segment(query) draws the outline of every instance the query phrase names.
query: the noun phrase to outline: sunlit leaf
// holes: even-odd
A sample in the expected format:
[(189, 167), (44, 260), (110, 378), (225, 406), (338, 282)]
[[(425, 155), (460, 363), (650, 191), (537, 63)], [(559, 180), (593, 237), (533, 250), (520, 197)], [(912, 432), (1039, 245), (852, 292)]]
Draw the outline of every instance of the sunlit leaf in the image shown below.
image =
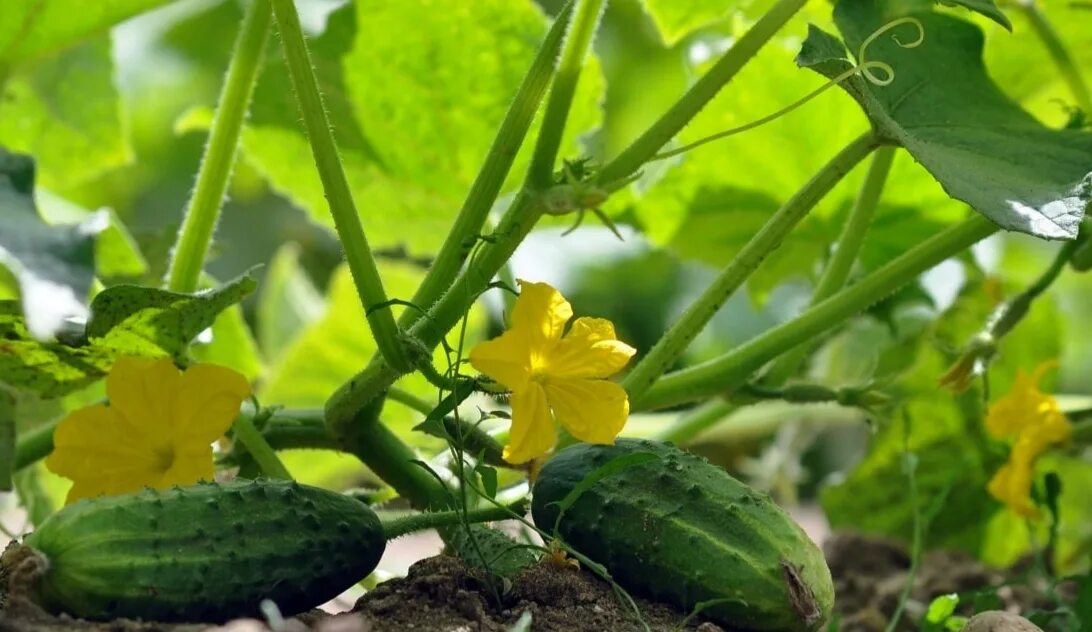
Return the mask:
[[(97, 234), (95, 241), (95, 274), (101, 279), (139, 278), (148, 272), (148, 264), (131, 233), (116, 213), (110, 210), (96, 212), (105, 213), (107, 220), (107, 227)], [(36, 192), (40, 215), (50, 224), (75, 224), (88, 219), (95, 213), (62, 198), (46, 189), (39, 187)]]
[(297, 334), (308, 325), (321, 317), (325, 301), (299, 264), (300, 247), (294, 243), (289, 243), (279, 249), (269, 264), (264, 278), (257, 309), (258, 337), (262, 351), (271, 360), (276, 360), (289, 346)]
[(13, 65), (50, 53), (84, 40), (93, 35), (104, 31), (113, 25), (137, 14), (167, 3), (172, 0), (96, 0), (92, 3), (81, 0), (11, 0), (3, 5), (3, 18), (0, 22), (0, 62)]
[(0, 148), (0, 264), (8, 268), (17, 278), (29, 333), (38, 339), (46, 339), (54, 335), (69, 318), (84, 319), (87, 314), (86, 299), (94, 274), (94, 235), (106, 226), (106, 215), (95, 215), (76, 225), (48, 226), (37, 214), (33, 198), (34, 164), (28, 157), (9, 153)]
[(645, 5), (669, 45), (696, 29), (726, 17), (739, 2), (726, 2), (722, 0), (694, 0), (687, 2), (679, 2), (675, 0), (645, 0)]
[(0, 118), (0, 140), (11, 149), (32, 154), (38, 163), (43, 185), (57, 189), (73, 186), (129, 161), (133, 155), (124, 134), (121, 112), (121, 100), (114, 81), (114, 66), (109, 35), (102, 35), (65, 50), (59, 54), (40, 61), (13, 76), (6, 85)]
[(256, 288), (257, 282), (248, 274), (215, 289), (194, 294), (182, 294), (159, 289), (132, 285), (119, 285), (107, 289), (97, 295), (91, 305), (91, 316), (87, 324), (86, 336), (94, 347), (117, 354), (146, 355), (157, 356), (166, 354), (181, 359), (191, 341), (201, 332), (212, 325), (220, 313), (239, 302)]
[(234, 369), (251, 380), (257, 379), (262, 370), (262, 361), (255, 338), (244, 317), (242, 308), (238, 305), (232, 305), (218, 315), (211, 327), (211, 342), (194, 344), (191, 349), (194, 357), (198, 361), (214, 363)]
[[(978, 27), (944, 14), (918, 13), (913, 16), (924, 28), (924, 42), (917, 48), (905, 48), (890, 36), (877, 38), (868, 49), (868, 58), (891, 64), (895, 75), (891, 85), (877, 86), (857, 76), (842, 84), (859, 102), (881, 133), (902, 145), (933, 174), (951, 196), (964, 201), (1003, 227), (1053, 239), (1074, 237), (1088, 200), (1092, 198), (1092, 134), (1047, 129), (1009, 100), (994, 85), (984, 71), (981, 60), (983, 37)], [(836, 7), (835, 18), (851, 50), (856, 51), (862, 42), (896, 15), (888, 12), (889, 5), (876, 0), (842, 1)], [(848, 61), (831, 54), (825, 59), (810, 53), (800, 62), (830, 77), (850, 67)], [(913, 25), (903, 24), (898, 32), (904, 43), (914, 39)], [(813, 28), (808, 42), (822, 41), (825, 50), (830, 37)]]
[(45, 398), (56, 397), (79, 389), (100, 379), (109, 369), (113, 359), (107, 354), (90, 346), (74, 347), (55, 342), (41, 342), (33, 338), (26, 328), (19, 305), (10, 301), (0, 303), (0, 381), (14, 389), (31, 391)]

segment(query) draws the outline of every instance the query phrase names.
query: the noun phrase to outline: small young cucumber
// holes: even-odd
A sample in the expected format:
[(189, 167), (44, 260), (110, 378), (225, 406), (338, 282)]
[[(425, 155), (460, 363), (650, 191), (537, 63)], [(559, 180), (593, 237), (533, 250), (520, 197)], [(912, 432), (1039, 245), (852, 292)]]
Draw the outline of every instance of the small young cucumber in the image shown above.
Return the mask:
[[(830, 616), (834, 597), (832, 577), (821, 552), (800, 527), (766, 495), (760, 494), (703, 459), (664, 443), (620, 438), (614, 446), (576, 445), (561, 451), (544, 466), (533, 488), (532, 514), (537, 527), (551, 533), (557, 523), (560, 539), (607, 568), (616, 582), (633, 593), (675, 604), (687, 613), (699, 608), (702, 616), (733, 630), (802, 632), (816, 630)], [(562, 514), (558, 505), (587, 477), (615, 458), (642, 451), (659, 458), (638, 462), (594, 481)]]
[(287, 616), (321, 605), (370, 573), (376, 566), (385, 548), (384, 531), (375, 513), (364, 504), (341, 494), (288, 481), (259, 480), (211, 483), (80, 501), (53, 515), (22, 543), (36, 554), (43, 571), (30, 588), (30, 595), (46, 608), (89, 619), (136, 618), (157, 621), (221, 621), (236, 617), (257, 615), (261, 601), (269, 599)]

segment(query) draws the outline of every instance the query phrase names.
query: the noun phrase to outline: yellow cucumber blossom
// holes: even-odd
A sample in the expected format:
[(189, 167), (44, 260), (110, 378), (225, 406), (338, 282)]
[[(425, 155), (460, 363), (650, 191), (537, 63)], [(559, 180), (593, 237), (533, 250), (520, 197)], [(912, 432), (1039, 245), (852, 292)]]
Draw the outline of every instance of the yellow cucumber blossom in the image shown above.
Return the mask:
[(1040, 391), (1038, 385), (1045, 373), (1056, 366), (1056, 362), (1043, 362), (1030, 376), (1019, 370), (1011, 391), (990, 406), (986, 419), (986, 428), (991, 435), (999, 439), (1014, 438), (1009, 461), (996, 472), (987, 487), (990, 494), (1013, 509), (1016, 513), (1029, 518), (1037, 518), (1040, 513), (1030, 498), (1035, 462), (1050, 446), (1068, 439), (1071, 433), (1071, 426), (1054, 397)]
[(213, 364), (196, 364), (181, 372), (170, 359), (122, 357), (116, 361), (106, 379), (107, 404), (92, 405), (73, 411), (59, 423), (54, 436), (54, 450), (45, 463), (49, 470), (74, 481), (66, 503), (83, 498), (133, 492), (148, 487), (159, 489), (212, 479), (214, 472), (211, 444), (225, 434), (239, 412), (240, 404), (252, 393), (246, 378), (233, 370)]
[(523, 463), (547, 453), (556, 443), (555, 420), (582, 442), (610, 444), (622, 429), (628, 417), (629, 405), (627, 394), (620, 386), (605, 379), (621, 370), (635, 353), (633, 348), (616, 339), (613, 323), (602, 318), (576, 318), (566, 334), (565, 325), (573, 316), (572, 307), (556, 289), (547, 284), (520, 281), (521, 291), (510, 316), (510, 328), (499, 337), (479, 344), (470, 353), (470, 363), (479, 371), (511, 390), (512, 424), (509, 441), (504, 450), (504, 459), (511, 463)]

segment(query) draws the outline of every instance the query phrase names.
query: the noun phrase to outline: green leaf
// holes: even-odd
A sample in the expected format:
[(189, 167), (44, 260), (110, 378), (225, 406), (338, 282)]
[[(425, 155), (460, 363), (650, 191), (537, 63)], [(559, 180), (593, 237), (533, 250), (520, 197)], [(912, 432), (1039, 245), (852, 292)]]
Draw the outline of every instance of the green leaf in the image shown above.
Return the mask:
[[(1049, 130), (1005, 97), (986, 74), (981, 61), (983, 37), (979, 27), (944, 14), (915, 13), (924, 30), (924, 42), (917, 48), (904, 48), (891, 36), (881, 36), (868, 47), (868, 58), (890, 64), (895, 72), (891, 85), (877, 86), (857, 75), (842, 85), (858, 101), (881, 134), (904, 147), (935, 177), (952, 197), (962, 200), (1003, 227), (1053, 239), (1074, 238), (1088, 201), (1092, 198), (1092, 133)], [(880, 0), (841, 1), (835, 9), (835, 19), (852, 51), (890, 19), (901, 16)], [(801, 62), (830, 77), (849, 68), (849, 61), (819, 60), (809, 54)], [(914, 39), (913, 25), (903, 24), (896, 33), (906, 41)], [(829, 36), (822, 36), (823, 41), (804, 48), (808, 50), (830, 50)]]
[(90, 3), (83, 0), (14, 0), (4, 4), (4, 18), (0, 23), (0, 65), (14, 65), (48, 54), (84, 40), (97, 33), (105, 31), (115, 24), (144, 11), (166, 4), (172, 0), (96, 0)]
[(686, 2), (675, 0), (645, 0), (646, 9), (655, 21), (667, 44), (672, 45), (686, 35), (699, 28), (725, 18), (741, 2), (727, 2), (723, 0), (690, 0)]
[(211, 341), (207, 343), (199, 342), (190, 349), (196, 360), (213, 363), (230, 368), (242, 374), (252, 381), (259, 377), (263, 366), (257, 343), (244, 317), (242, 308), (238, 305), (232, 305), (218, 315), (211, 326)]
[(39, 186), (36, 191), (40, 214), (50, 224), (75, 224), (89, 219), (96, 213), (105, 213), (108, 221), (108, 226), (96, 236), (94, 254), (96, 275), (101, 279), (114, 279), (142, 277), (148, 272), (149, 266), (138, 246), (135, 239), (115, 212), (111, 210), (105, 210), (93, 212), (83, 208)]
[(32, 154), (38, 163), (43, 184), (54, 189), (70, 188), (110, 169), (127, 163), (133, 156), (124, 132), (121, 117), (121, 99), (114, 82), (114, 69), (109, 35), (102, 35), (35, 64), (10, 78), (3, 92), (4, 101), (0, 109), (0, 137), (10, 149)]
[(994, 0), (938, 0), (938, 3), (949, 6), (962, 6), (970, 10), (981, 14), (991, 19), (1010, 31), (1012, 31), (1012, 24), (1006, 15), (996, 5)]
[(112, 363), (112, 356), (92, 347), (73, 347), (55, 342), (42, 342), (31, 337), (26, 327), (19, 305), (12, 301), (2, 301), (0, 305), (0, 382), (17, 390), (33, 392), (44, 398), (58, 397), (89, 385), (104, 376)]
[(9, 153), (0, 148), (0, 263), (11, 271), (18, 281), (28, 330), (35, 338), (48, 339), (61, 329), (68, 318), (82, 319), (87, 317), (86, 299), (94, 274), (94, 235), (105, 226), (106, 215), (97, 213), (78, 225), (47, 226), (37, 214), (33, 200), (34, 164), (28, 157)]
[(257, 281), (248, 273), (216, 289), (195, 294), (185, 294), (134, 285), (120, 285), (109, 288), (97, 295), (91, 305), (91, 316), (87, 324), (87, 338), (95, 348), (117, 354), (156, 356), (167, 354), (181, 361), (191, 341), (200, 333), (212, 325), (220, 313), (239, 302), (256, 288)]
[(15, 456), (16, 435), (15, 426), (15, 399), (13, 395), (0, 387), (0, 491), (12, 491), (12, 479)]
[(281, 247), (270, 261), (264, 280), (257, 307), (258, 337), (262, 352), (272, 361), (279, 358), (300, 331), (321, 317), (324, 307), (324, 299), (299, 264), (300, 246), (292, 242)]

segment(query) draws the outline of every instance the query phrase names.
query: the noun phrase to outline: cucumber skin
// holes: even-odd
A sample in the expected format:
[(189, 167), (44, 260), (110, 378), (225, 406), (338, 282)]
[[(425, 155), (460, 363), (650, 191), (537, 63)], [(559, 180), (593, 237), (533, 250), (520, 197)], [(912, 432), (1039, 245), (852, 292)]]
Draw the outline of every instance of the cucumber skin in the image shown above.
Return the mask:
[(701, 610), (701, 616), (734, 630), (779, 631), (793, 632), (817, 630), (832, 613), (834, 593), (831, 575), (821, 551), (794, 521), (767, 496), (757, 492), (701, 458), (664, 443), (620, 438), (614, 446), (574, 445), (558, 453), (544, 466), (534, 487), (532, 514), (537, 527), (551, 533), (558, 516), (557, 503), (590, 473), (616, 457), (636, 452), (651, 452), (660, 459), (639, 463), (598, 481), (566, 511), (557, 529), (564, 542), (605, 566), (618, 584), (634, 593), (673, 604), (688, 613), (704, 601), (727, 600)]
[(45, 556), (50, 568), (36, 585), (36, 597), (45, 607), (89, 619), (136, 618), (157, 621), (218, 621), (260, 614), (259, 603), (270, 598), (286, 617), (327, 602), (376, 568), (386, 543), (378, 517), (364, 503), (337, 493), (292, 482), (259, 480), (213, 483), (80, 501), (51, 516), (23, 542)]

